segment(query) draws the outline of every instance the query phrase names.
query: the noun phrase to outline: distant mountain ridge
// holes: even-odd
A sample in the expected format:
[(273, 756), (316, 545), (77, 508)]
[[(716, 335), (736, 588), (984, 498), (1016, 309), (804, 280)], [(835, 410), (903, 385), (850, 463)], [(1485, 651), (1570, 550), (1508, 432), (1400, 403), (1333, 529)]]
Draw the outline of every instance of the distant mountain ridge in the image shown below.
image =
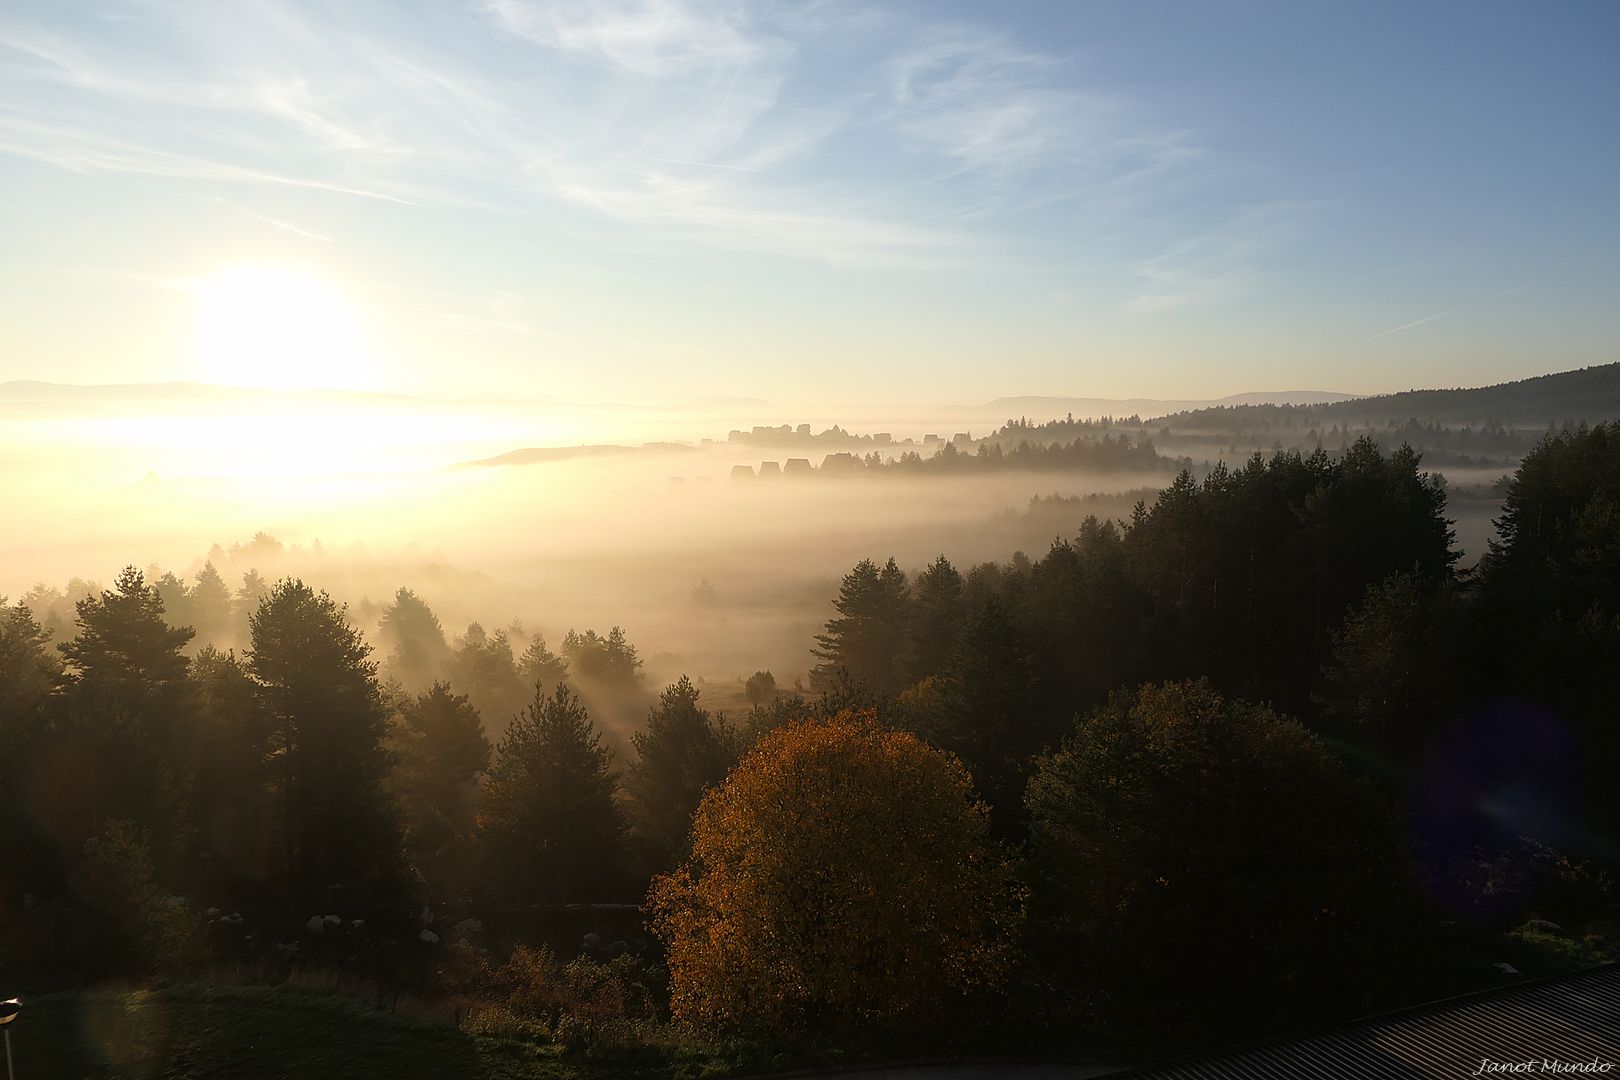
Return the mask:
[(1143, 398), (1121, 399), (1027, 395), (998, 398), (980, 405), (961, 405), (949, 407), (948, 412), (1029, 417), (1033, 419), (1047, 419), (1070, 414), (1080, 418), (1105, 416), (1122, 417), (1136, 415), (1147, 417), (1214, 407), (1263, 404), (1300, 405), (1354, 400), (1356, 395), (1330, 391), (1295, 390), (1287, 391), (1242, 393), (1214, 399), (1155, 399)]
[[(1007, 396), (976, 405), (947, 406), (935, 414), (983, 422), (1025, 417), (1038, 422), (1072, 415), (1078, 419), (1112, 416), (1176, 421), (1176, 427), (1203, 426), (1227, 428), (1271, 415), (1323, 423), (1396, 424), (1411, 420), (1442, 424), (1490, 424), (1519, 427), (1620, 418), (1620, 363), (1610, 363), (1474, 388), (1416, 389), (1387, 394), (1359, 396), (1320, 389), (1241, 393), (1214, 399), (1119, 399), (1031, 395)], [(439, 398), (373, 391), (258, 389), (189, 382), (82, 385), (30, 380), (0, 382), (0, 407), (14, 412), (53, 408), (107, 412), (135, 406), (207, 409), (235, 405), (263, 409), (295, 404), (325, 408), (384, 407), (430, 412), (450, 407), (487, 406), (510, 412), (534, 408), (622, 409), (633, 412), (663, 411), (702, 414), (710, 411), (764, 408), (769, 404), (754, 398), (723, 396), (696, 397), (664, 406), (585, 404), (542, 398)]]
[(1286, 416), (1295, 423), (1308, 422), (1316, 426), (1358, 424), (1397, 425), (1412, 422), (1446, 425), (1478, 425), (1482, 423), (1511, 428), (1540, 427), (1620, 418), (1620, 363), (1611, 363), (1473, 388), (1421, 389), (1308, 405), (1248, 403), (1227, 406), (1209, 405), (1161, 417), (1178, 429), (1208, 427), (1225, 429), (1270, 416)]
[(663, 442), (654, 442), (635, 446), (612, 444), (589, 444), (547, 447), (524, 447), (490, 457), (456, 463), (452, 468), (473, 468), (512, 465), (540, 464), (589, 458), (603, 458), (637, 454), (691, 452), (695, 448), (682, 444)]

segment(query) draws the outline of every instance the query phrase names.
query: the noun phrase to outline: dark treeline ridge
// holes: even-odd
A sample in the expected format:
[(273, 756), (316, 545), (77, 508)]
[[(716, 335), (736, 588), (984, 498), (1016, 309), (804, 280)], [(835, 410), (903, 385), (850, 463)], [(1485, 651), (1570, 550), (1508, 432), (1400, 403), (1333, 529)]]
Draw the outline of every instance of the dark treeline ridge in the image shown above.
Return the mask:
[(1376, 423), (1395, 426), (1414, 419), (1425, 424), (1457, 425), (1483, 419), (1485, 427), (1534, 429), (1575, 424), (1580, 417), (1611, 416), (1620, 411), (1620, 362), (1475, 388), (1417, 390), (1311, 405), (1246, 405), (1209, 408), (1162, 418), (1176, 426), (1193, 426), (1189, 420), (1238, 426), (1251, 417), (1289, 417), (1294, 427), (1304, 420), (1315, 426)]
[(981, 442), (1009, 449), (1025, 442), (1037, 447), (1125, 434), (1140, 443), (1151, 439), (1162, 452), (1206, 462), (1243, 456), (1254, 450), (1317, 449), (1341, 454), (1362, 437), (1386, 446), (1411, 445), (1431, 467), (1511, 470), (1550, 430), (1575, 429), (1584, 420), (1620, 414), (1620, 367), (1618, 363), (1480, 388), (1414, 391), (1316, 404), (1246, 404), (1203, 408), (1146, 419), (1140, 416), (1045, 420), (1010, 419)]
[[(791, 460), (785, 473), (775, 470), (761, 473), (765, 476), (814, 476), (824, 478), (915, 476), (961, 477), (1011, 471), (1170, 474), (1193, 466), (1189, 458), (1170, 459), (1160, 454), (1150, 439), (1137, 440), (1127, 434), (1078, 437), (1068, 442), (1039, 442), (1024, 440), (1008, 446), (993, 440), (980, 441), (970, 450), (948, 442), (926, 455), (915, 449), (903, 449), (897, 456), (891, 451), (903, 444), (883, 444), (886, 448), (865, 453), (839, 452), (826, 454), (817, 468), (811, 469), (807, 458), (799, 470)], [(751, 467), (743, 467), (746, 479), (754, 477)]]
[(1420, 451), (1428, 464), (1451, 468), (1484, 468), (1509, 470), (1544, 437), (1549, 426), (1574, 429), (1580, 421), (1572, 420), (1531, 428), (1509, 427), (1487, 420), (1465, 421), (1453, 426), (1432, 420), (1383, 420), (1351, 416), (1325, 417), (1311, 411), (1315, 406), (1238, 406), (1179, 414), (1149, 421), (1138, 418), (1077, 420), (1071, 417), (1037, 424), (1025, 418), (1010, 420), (983, 441), (985, 445), (1006, 447), (1062, 445), (1066, 441), (1093, 441), (1113, 435), (1184, 453), (1172, 468), (1213, 451), (1230, 457), (1255, 450), (1324, 449), (1341, 454), (1362, 437), (1384, 445), (1408, 445)]
[(1334, 451), (1365, 435), (1387, 445), (1410, 444), (1432, 465), (1446, 467), (1512, 468), (1549, 430), (1574, 429), (1583, 421), (1620, 415), (1620, 364), (1609, 364), (1479, 388), (1411, 391), (1314, 405), (1245, 405), (1202, 409), (1153, 419), (1146, 425), (1166, 448), (1185, 449), (1208, 443), (1233, 449), (1320, 445)]
[(867, 559), (846, 575), (817, 648), (812, 695), (780, 693), (768, 671), (748, 679), (752, 710), (734, 719), (711, 712), (685, 677), (661, 691), (623, 755), (605, 743), (594, 709), (641, 683), (639, 656), (622, 633), (569, 632), (556, 651), (473, 628), (450, 644), (427, 604), (405, 589), (380, 614), (380, 658), (330, 596), (294, 578), (230, 599), (202, 580), (184, 595), (247, 614), (241, 652), (202, 646), (138, 569), (76, 604), (72, 634), (55, 643), (26, 602), (6, 607), (0, 626), (1, 961), (42, 987), (104, 976), (186, 978), (222, 962), (274, 979), (327, 966), (457, 1002), (458, 1023), (596, 1053), (726, 1038), (728, 1068), (914, 1050), (1131, 1056), (1317, 1023), (1491, 984), (1501, 960), (1532, 974), (1615, 956), (1620, 795), (1607, 779), (1620, 757), (1613, 707), (1620, 648), (1620, 429), (1602, 424), (1546, 435), (1508, 484), (1496, 541), (1479, 567), (1459, 572), (1441, 484), (1411, 448), (1276, 453), (1176, 480), (1121, 521), (1089, 517), (1042, 555), (958, 569), (943, 557), (916, 573)]
[(1191, 467), (1191, 460), (1164, 458), (1148, 438), (1137, 442), (1130, 435), (1102, 435), (1063, 442), (1039, 443), (1024, 441), (1008, 447), (991, 441), (980, 442), (973, 451), (960, 450), (949, 442), (927, 457), (912, 449), (893, 457), (874, 451), (864, 455), (827, 455), (820, 472), (828, 475), (840, 469), (872, 475), (916, 474), (921, 475), (967, 475), (995, 471), (1069, 471), (1170, 473)]
[(958, 431), (946, 439), (931, 435), (922, 445), (883, 433), (856, 435), (836, 426), (815, 434), (807, 424), (731, 432), (728, 444), (787, 452), (826, 451), (815, 475), (964, 475), (997, 470), (1173, 473), (1187, 468), (1206, 473), (1218, 460), (1239, 460), (1254, 452), (1325, 450), (1341, 456), (1365, 438), (1384, 446), (1410, 445), (1431, 467), (1509, 472), (1551, 431), (1574, 431), (1588, 418), (1620, 414), (1620, 365), (1609, 365), (1476, 389), (1417, 391), (1309, 405), (1248, 404), (1205, 408), (1146, 419), (1139, 415), (1048, 419), (1012, 418), (985, 436)]

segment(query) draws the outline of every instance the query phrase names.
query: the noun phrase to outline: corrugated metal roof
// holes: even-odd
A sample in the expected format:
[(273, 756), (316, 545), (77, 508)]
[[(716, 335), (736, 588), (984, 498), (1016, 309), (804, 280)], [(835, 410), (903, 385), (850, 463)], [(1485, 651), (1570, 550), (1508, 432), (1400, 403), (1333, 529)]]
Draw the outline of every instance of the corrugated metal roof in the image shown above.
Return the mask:
[(1437, 1080), (1477, 1075), (1485, 1062), (1519, 1067), (1512, 1071), (1486, 1069), (1482, 1076), (1552, 1075), (1620, 1077), (1620, 963), (1370, 1018), (1318, 1033), (1284, 1038), (1240, 1049), (1115, 1074), (1115, 1080), (1296, 1080), (1300, 1078), (1354, 1077), (1358, 1080)]

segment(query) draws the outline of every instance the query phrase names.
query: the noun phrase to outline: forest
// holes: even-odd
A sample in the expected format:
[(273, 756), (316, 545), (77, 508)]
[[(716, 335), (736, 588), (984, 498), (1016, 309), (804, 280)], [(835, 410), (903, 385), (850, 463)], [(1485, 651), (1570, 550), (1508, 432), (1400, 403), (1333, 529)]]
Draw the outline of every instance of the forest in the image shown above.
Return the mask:
[[(1283, 449), (1179, 475), (1120, 515), (1082, 499), (1038, 501), (1030, 511), (1068, 524), (1046, 552), (956, 566), (943, 555), (911, 566), (874, 551), (839, 581), (807, 680), (790, 687), (762, 668), (724, 709), (691, 677), (654, 685), (626, 630), (571, 629), (553, 641), (518, 626), (451, 633), (410, 586), (361, 612), (301, 577), (226, 579), (211, 559), (191, 578), (127, 567), (108, 589), (35, 590), (0, 615), (0, 964), (28, 993), (132, 982), (191, 990), (302, 984), (396, 1011), (400, 1001), (458, 1030), (649, 1070), (720, 1072), (931, 1051), (1127, 1059), (1294, 1029), (1491, 985), (1505, 964), (1534, 975), (1620, 956), (1620, 794), (1608, 777), (1620, 753), (1613, 709), (1620, 638), (1620, 427), (1600, 422), (1544, 433), (1505, 483), (1488, 551), (1464, 567), (1448, 511), (1448, 486), (1414, 447), (1359, 436), (1342, 449)], [(276, 542), (263, 536), (218, 560), (247, 566)], [(1152, 446), (1103, 434), (1094, 446), (1153, 453)]]

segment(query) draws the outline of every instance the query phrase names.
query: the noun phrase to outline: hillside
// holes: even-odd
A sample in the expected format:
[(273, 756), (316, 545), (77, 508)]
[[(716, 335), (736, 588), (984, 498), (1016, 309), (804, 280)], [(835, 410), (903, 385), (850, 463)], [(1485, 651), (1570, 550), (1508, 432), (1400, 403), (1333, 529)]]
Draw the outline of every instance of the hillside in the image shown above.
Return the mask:
[(1475, 388), (1425, 389), (1317, 404), (1245, 404), (1184, 410), (1163, 415), (1159, 422), (1178, 431), (1237, 431), (1279, 425), (1294, 427), (1399, 426), (1415, 421), (1421, 425), (1492, 427), (1523, 429), (1620, 417), (1620, 362)]
[(1169, 399), (1135, 398), (1123, 399), (1030, 395), (1002, 397), (982, 404), (953, 406), (948, 409), (950, 413), (977, 417), (990, 416), (1000, 419), (1021, 416), (1042, 420), (1069, 415), (1081, 418), (1142, 416), (1147, 417), (1208, 408), (1251, 405), (1302, 405), (1353, 400), (1354, 395), (1328, 391), (1300, 390), (1288, 391), (1241, 393), (1215, 399)]

